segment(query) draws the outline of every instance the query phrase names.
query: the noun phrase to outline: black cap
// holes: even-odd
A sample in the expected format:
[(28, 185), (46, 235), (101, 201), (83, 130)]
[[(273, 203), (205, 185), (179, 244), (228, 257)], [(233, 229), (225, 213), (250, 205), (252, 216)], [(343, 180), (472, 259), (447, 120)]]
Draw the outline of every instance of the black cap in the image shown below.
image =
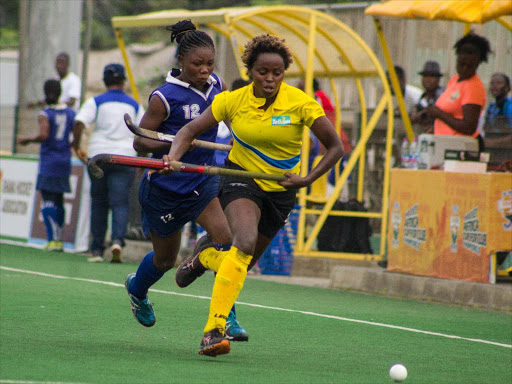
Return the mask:
[(113, 63), (105, 66), (104, 71), (103, 78), (104, 80), (125, 79), (125, 72), (124, 67), (120, 64)]
[(440, 71), (440, 66), (438, 62), (434, 61), (426, 61), (424, 65), (423, 69), (419, 74), (423, 76), (427, 76), (442, 77), (443, 75)]

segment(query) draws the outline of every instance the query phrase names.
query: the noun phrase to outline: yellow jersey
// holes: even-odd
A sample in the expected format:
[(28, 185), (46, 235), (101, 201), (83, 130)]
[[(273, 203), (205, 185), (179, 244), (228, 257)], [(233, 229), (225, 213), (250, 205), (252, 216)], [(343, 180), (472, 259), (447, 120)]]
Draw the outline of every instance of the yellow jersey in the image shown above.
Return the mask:
[[(253, 84), (231, 92), (223, 92), (217, 95), (211, 105), (213, 115), (217, 121), (230, 120), (234, 139), (233, 147), (229, 154), (229, 160), (248, 171), (269, 174), (282, 174), (286, 172), (300, 174), (300, 159), (304, 126), (310, 127), (317, 118), (325, 115), (324, 111), (317, 101), (297, 88), (288, 85), (282, 82), (274, 103), (268, 107), (266, 111), (261, 108), (265, 103), (267, 99), (254, 97)], [(256, 183), (265, 191), (283, 191), (286, 190), (275, 181), (255, 179)]]

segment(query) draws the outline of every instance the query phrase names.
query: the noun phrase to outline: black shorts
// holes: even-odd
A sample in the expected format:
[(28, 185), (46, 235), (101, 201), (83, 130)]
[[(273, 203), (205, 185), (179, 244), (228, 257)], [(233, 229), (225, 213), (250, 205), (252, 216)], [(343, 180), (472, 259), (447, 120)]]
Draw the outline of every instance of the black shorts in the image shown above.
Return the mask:
[[(271, 239), (276, 235), (280, 228), (284, 226), (285, 222), (294, 206), (296, 201), (296, 190), (290, 190), (275, 192), (267, 192), (262, 190), (253, 179), (223, 176), (220, 182), (219, 198), (223, 209), (232, 201), (242, 198), (248, 199), (254, 202), (259, 208), (261, 212), (261, 216), (258, 228), (259, 233)], [(243, 170), (244, 169), (226, 159), (226, 168)]]

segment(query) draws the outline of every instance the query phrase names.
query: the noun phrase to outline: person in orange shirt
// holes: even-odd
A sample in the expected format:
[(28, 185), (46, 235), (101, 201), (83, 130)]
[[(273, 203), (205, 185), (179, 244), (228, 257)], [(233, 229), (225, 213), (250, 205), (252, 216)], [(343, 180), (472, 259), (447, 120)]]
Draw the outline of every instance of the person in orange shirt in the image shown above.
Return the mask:
[(479, 117), (486, 102), (485, 87), (476, 72), (480, 63), (487, 62), (488, 55), (491, 50), (489, 42), (486, 38), (470, 32), (456, 42), (454, 46), (457, 57), (457, 62), (456, 66), (457, 74), (450, 79), (445, 90), (437, 100), (434, 106), (426, 107), (426, 113), (434, 119), (434, 135), (441, 135), (458, 136), (463, 135), (479, 138), (480, 149), (483, 150), (483, 142), (477, 130)]

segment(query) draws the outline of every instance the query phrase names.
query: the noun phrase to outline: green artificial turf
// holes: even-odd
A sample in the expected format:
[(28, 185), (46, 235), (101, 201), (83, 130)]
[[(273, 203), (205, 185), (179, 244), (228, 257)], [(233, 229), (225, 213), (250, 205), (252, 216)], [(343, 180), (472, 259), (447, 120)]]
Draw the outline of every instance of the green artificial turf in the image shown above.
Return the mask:
[[(144, 328), (133, 318), (123, 284), (125, 276), (138, 268), (135, 264), (91, 264), (81, 255), (42, 251), (31, 248), (0, 244), (0, 382), (129, 383), (391, 383), (387, 370), (393, 363), (402, 362), (410, 373), (405, 383), (512, 383), (512, 315), (324, 289), (282, 284), (248, 278), (237, 304), (238, 318), (250, 335), (249, 343), (231, 343), (231, 353), (214, 359), (197, 354), (208, 311), (213, 275), (209, 273), (184, 290), (174, 285), (174, 270), (167, 273), (148, 295), (154, 303), (157, 321), (153, 328)], [(459, 339), (382, 326), (384, 324), (468, 338)], [(466, 339), (477, 339), (504, 344), (500, 346)]]

